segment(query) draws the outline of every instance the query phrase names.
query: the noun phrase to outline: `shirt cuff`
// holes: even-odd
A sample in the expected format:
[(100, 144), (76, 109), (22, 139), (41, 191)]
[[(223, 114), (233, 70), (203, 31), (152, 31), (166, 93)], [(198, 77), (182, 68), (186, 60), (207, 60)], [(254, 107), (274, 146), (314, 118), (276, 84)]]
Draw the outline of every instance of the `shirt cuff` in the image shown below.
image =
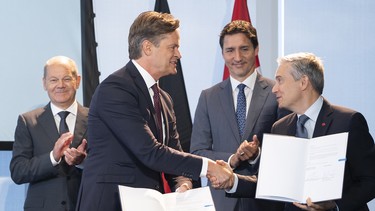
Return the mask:
[(202, 168), (200, 173), (200, 177), (206, 177), (208, 168), (208, 158), (204, 157), (202, 157)]
[(261, 151), (260, 147), (258, 147), (258, 152), (259, 152), (257, 156), (254, 160), (248, 160), (248, 163), (252, 165), (256, 163), (258, 162), (256, 161), (258, 161), (260, 157)]
[(238, 178), (237, 174), (234, 174), (234, 183), (232, 188), (228, 190), (224, 190), (228, 193), (235, 193), (237, 190), (238, 182)]
[(228, 163), (232, 170), (236, 169), (234, 168), (230, 165), (230, 161), (234, 155), (233, 153), (228, 159), (227, 163)]
[(50, 154), (50, 159), (53, 166), (54, 166), (58, 165), (61, 161), (61, 157), (60, 160), (57, 162), (56, 162), (53, 156), (53, 151), (51, 151)]

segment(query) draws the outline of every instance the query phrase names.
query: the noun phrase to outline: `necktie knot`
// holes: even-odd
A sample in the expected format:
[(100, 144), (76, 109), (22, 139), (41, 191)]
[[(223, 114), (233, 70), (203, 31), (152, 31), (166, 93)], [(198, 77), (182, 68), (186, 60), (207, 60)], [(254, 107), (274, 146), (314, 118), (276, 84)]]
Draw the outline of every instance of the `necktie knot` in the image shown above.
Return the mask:
[(298, 120), (300, 123), (300, 124), (304, 125), (307, 121), (309, 118), (307, 115), (304, 114), (300, 116)]
[(297, 121), (296, 132), (296, 137), (307, 138), (308, 138), (308, 134), (307, 130), (304, 125), (305, 125), (305, 124), (309, 118), (307, 115), (304, 114), (300, 116)]
[(246, 85), (241, 83), (237, 86), (239, 90), (237, 97), (237, 106), (236, 115), (239, 131), (241, 138), (243, 135), (246, 122), (246, 99), (244, 91)]
[(69, 132), (69, 129), (66, 122), (66, 117), (71, 113), (68, 111), (62, 111), (57, 114), (60, 116), (60, 120), (59, 131), (60, 135), (64, 133)]
[(246, 86), (247, 85), (240, 83), (242, 84), (240, 84), (237, 86), (239, 90), (239, 93), (243, 92), (244, 94), (244, 90)]
[(159, 93), (159, 89), (157, 83), (156, 83), (151, 87), (154, 93), (154, 98), (155, 96), (156, 94), (158, 96), (160, 92)]
[(62, 111), (57, 114), (61, 117), (60, 118), (65, 120), (67, 116), (68, 116), (70, 112), (68, 111)]

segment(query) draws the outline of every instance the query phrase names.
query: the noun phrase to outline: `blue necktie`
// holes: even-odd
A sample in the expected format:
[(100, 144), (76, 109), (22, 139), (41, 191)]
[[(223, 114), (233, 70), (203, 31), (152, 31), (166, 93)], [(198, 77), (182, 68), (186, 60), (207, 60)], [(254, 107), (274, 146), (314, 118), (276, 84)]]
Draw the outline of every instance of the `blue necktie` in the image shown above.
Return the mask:
[(309, 117), (303, 114), (303, 115), (300, 116), (297, 121), (296, 128), (296, 132), (295, 136), (298, 137), (304, 138), (308, 138), (308, 135), (307, 130), (304, 125), (309, 118)]
[(243, 84), (240, 84), (237, 86), (239, 90), (237, 98), (237, 106), (236, 115), (239, 131), (241, 138), (243, 135), (246, 122), (246, 99), (244, 91), (244, 88), (247, 86)]
[(69, 114), (71, 112), (66, 111), (62, 111), (57, 114), (60, 116), (59, 134), (61, 135), (67, 132), (69, 132), (69, 129), (66, 122), (66, 118)]

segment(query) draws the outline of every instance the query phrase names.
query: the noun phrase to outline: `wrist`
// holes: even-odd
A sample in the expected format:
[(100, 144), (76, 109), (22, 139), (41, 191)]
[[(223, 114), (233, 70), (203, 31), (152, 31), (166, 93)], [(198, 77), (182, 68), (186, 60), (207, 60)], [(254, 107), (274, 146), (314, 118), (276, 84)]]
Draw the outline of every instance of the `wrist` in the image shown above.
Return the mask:
[(236, 153), (232, 155), (229, 160), (229, 164), (232, 169), (236, 169), (234, 168), (238, 167), (240, 159), (239, 161), (239, 159), (237, 155), (237, 153)]

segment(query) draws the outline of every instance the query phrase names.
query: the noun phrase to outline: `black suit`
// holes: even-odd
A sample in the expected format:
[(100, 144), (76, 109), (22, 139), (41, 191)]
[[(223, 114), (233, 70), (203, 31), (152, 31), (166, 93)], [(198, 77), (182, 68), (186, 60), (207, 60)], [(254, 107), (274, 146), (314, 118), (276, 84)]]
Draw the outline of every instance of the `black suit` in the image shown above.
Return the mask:
[(80, 192), (78, 210), (85, 211), (104, 210), (108, 211), (121, 210), (117, 184), (135, 187), (151, 188), (162, 192), (162, 186), (159, 172), (164, 172), (170, 175), (180, 175), (198, 180), (203, 160), (196, 156), (180, 153), (181, 148), (176, 127), (176, 120), (171, 99), (169, 95), (160, 89), (163, 109), (163, 116), (165, 124), (165, 145), (158, 143), (153, 134), (157, 134), (154, 116), (155, 112), (148, 89), (144, 80), (132, 62), (129, 62), (126, 66), (112, 74), (99, 85), (93, 96), (90, 107), (88, 127), (89, 131), (88, 156), (86, 160)]
[[(315, 137), (345, 132), (349, 132), (347, 151), (347, 160), (345, 166), (344, 180), (342, 198), (336, 201), (340, 211), (368, 211), (367, 203), (375, 197), (375, 156), (374, 141), (370, 134), (366, 120), (361, 113), (343, 107), (331, 105), (328, 101), (324, 100), (323, 105), (318, 116), (313, 135)], [(290, 135), (294, 135), (296, 130), (297, 114), (293, 113), (274, 123), (271, 133), (275, 134)], [(249, 189), (255, 191), (255, 185), (242, 179), (238, 192), (245, 194), (246, 188), (249, 193)], [(286, 210), (300, 210), (296, 207), (289, 204)]]
[[(13, 156), (10, 165), (11, 176), (14, 182), (18, 184), (29, 183), (26, 200), (25, 199), (24, 209), (30, 211), (34, 210), (41, 211), (74, 210), (76, 203), (79, 188), (81, 179), (81, 170), (74, 166), (70, 166), (63, 160), (57, 166), (53, 166), (50, 159), (50, 153), (54, 147), (55, 142), (59, 137), (59, 135), (51, 109), (50, 104), (44, 107), (36, 109), (19, 116), (15, 134), (15, 141), (13, 147)], [(78, 104), (78, 108), (73, 141), (71, 147), (77, 147), (85, 137), (87, 125), (88, 108), (85, 108)]]

